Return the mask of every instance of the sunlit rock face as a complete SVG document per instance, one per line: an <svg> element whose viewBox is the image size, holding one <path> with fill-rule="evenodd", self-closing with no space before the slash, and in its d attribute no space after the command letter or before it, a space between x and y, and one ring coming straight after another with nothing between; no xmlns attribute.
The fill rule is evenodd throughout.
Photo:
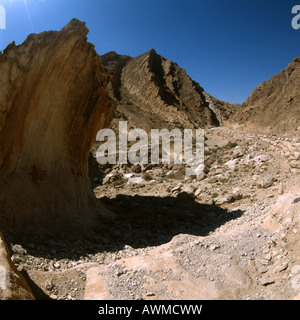
<svg viewBox="0 0 300 320"><path fill-rule="evenodd" d="M17 232L34 232L46 230L50 232L76 232L92 225L96 218L96 213L104 213L105 209L97 204L88 179L88 156L99 129L108 126L113 116L115 105L108 96L107 87L109 80L107 72L95 50L93 45L87 42L88 30L83 22L74 19L60 31L52 31L29 35L22 45L17 46L13 43L8 46L0 56L0 201L0 215L1 229Z"/></svg>
<svg viewBox="0 0 300 320"><path fill-rule="evenodd" d="M230 120L230 122L240 124L245 129L252 132L279 133L291 132L299 127L300 115L300 94L299 90L300 84L300 57L293 60L287 67L286 69L271 77L269 80L262 83L253 91L242 107Z"/></svg>

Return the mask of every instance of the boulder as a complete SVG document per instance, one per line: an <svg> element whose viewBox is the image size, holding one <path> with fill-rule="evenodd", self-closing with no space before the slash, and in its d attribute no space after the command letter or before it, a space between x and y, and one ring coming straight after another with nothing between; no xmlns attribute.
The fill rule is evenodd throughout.
<svg viewBox="0 0 300 320"><path fill-rule="evenodd" d="M297 203L297 199L299 199L300 195L299 193L287 193L280 195L277 199L276 203L274 205L267 213L266 218L262 226L273 231L279 230L280 226L282 225L282 221L283 217L287 215L287 212L299 212L296 210L299 210L300 206L298 202Z"/></svg>
<svg viewBox="0 0 300 320"><path fill-rule="evenodd" d="M73 19L60 31L52 31L29 35L22 45L16 46L13 42L0 55L1 88L0 95L0 209L0 222L1 228L15 233L30 232L82 232L85 228L94 225L96 214L105 213L105 209L99 205L94 196L88 176L88 159L91 148L95 141L98 130L110 124L116 104L109 98L107 88L109 77L93 45L87 42L88 30L83 22Z"/></svg>

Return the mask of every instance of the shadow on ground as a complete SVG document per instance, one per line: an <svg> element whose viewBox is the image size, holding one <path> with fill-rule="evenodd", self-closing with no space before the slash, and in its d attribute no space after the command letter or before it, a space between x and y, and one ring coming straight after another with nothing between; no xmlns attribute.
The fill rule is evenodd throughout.
<svg viewBox="0 0 300 320"><path fill-rule="evenodd" d="M117 197L112 199L104 197L99 200L109 209L117 214L117 218L111 220L99 219L99 223L89 235L80 235L78 239L62 238L56 238L48 236L43 239L38 238L33 235L29 238L18 242L31 255L44 257L50 259L79 259L82 257L101 252L115 252L124 248L125 244L135 248L142 248L152 246L158 246L168 242L175 236L179 234L188 234L198 236L205 236L228 221L240 217L244 211L235 211L231 212L214 205L202 204L195 201L189 194L182 193L175 197L167 197L118 195Z"/></svg>

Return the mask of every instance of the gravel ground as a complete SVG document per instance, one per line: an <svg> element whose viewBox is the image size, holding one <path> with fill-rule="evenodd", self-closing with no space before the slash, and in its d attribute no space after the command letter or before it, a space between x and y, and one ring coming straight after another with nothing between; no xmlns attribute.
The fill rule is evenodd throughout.
<svg viewBox="0 0 300 320"><path fill-rule="evenodd" d="M267 228L263 225L268 213L282 194L299 186L299 174L295 165L300 143L296 138L245 134L241 132L219 128L207 131L206 146L206 160L207 172L201 179L184 179L181 175L182 168L177 166L135 167L119 167L103 168L103 175L94 178L94 193L108 208L117 213L117 219L110 221L102 221L95 227L94 234L87 237L83 234L79 239L54 238L49 235L42 238L32 237L15 240L7 235L13 261L29 280L38 299L71 300L82 300L84 296L87 270L92 267L102 265L107 266L111 297L120 300L128 299L139 300L146 296L150 298L155 293L146 291L144 285L144 270L122 270L115 262L129 257L145 255L151 250L171 241L176 236L182 234L186 235L179 249L174 249L173 256L183 267L195 277L200 277L226 285L225 273L237 259L245 277L243 281L251 281L251 288L240 292L239 299L290 299L298 294L295 266L299 265L299 209L279 211L275 217L281 227L275 231ZM152 276L161 284L156 296L164 291L164 297L173 298L171 293L163 285L163 278L172 278L172 274L164 275L153 272ZM295 197L295 209L300 203L300 198ZM138 178L131 182L130 178Z"/></svg>

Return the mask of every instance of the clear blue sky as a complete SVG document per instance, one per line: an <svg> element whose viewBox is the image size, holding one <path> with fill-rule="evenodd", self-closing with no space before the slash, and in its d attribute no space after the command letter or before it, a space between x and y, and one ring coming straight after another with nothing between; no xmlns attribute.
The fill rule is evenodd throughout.
<svg viewBox="0 0 300 320"><path fill-rule="evenodd" d="M283 69L296 57L300 56L300 30L294 30L290 24L293 17L291 12L294 5L300 4L300 0L161 0L0 0L0 4L6 8L6 30L0 30L0 50L4 49L13 39L18 44L22 43L30 33L37 33L48 30L59 30L70 20L75 17L86 22L90 30L89 41L95 44L98 53L103 54L112 50L122 54L137 56L153 48L166 58L176 62L185 69L192 79L200 83L207 92L220 99L234 103L243 103L255 87Z"/></svg>

